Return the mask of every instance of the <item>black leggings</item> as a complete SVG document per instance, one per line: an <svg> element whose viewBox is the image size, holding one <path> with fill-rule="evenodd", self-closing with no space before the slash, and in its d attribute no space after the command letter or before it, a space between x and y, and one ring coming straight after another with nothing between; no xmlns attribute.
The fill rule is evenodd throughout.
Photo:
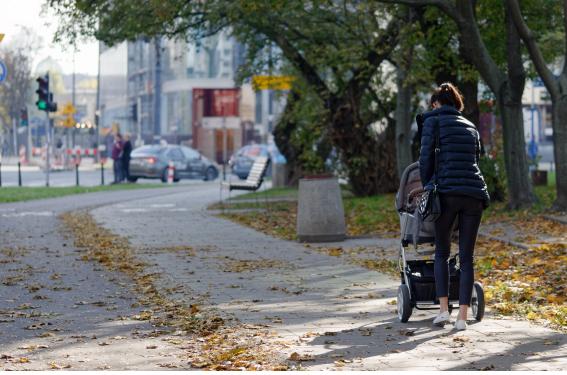
<svg viewBox="0 0 567 375"><path fill-rule="evenodd" d="M451 238L451 229L457 216L458 218L459 244L460 283L459 290L459 305L470 305L471 298L474 281L474 270L473 266L474 248L483 210L483 204L481 200L466 196L458 195L439 194L442 213L435 223L435 264L434 268L437 297L448 297L449 279L449 271L448 260L450 256Z"/></svg>

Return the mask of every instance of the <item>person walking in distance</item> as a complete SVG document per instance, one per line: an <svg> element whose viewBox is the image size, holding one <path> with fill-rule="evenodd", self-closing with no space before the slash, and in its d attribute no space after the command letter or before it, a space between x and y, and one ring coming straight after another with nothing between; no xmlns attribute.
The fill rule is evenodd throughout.
<svg viewBox="0 0 567 375"><path fill-rule="evenodd" d="M473 257L475 244L483 210L488 206L490 199L484 179L478 165L480 154L480 137L475 125L462 116L461 112L464 108L462 94L450 83L444 83L432 93L430 102L432 110L424 114L419 162L421 180L425 190L438 190L441 212L435 223L435 259L434 268L436 295L440 303L440 312L434 320L434 325L442 326L450 321L450 314L448 310L449 268L448 260L450 256L451 234L454 222L458 218L460 283L459 288L459 312L454 328L458 330L466 329L467 312L471 301L474 279ZM437 159L437 171L435 171L435 159Z"/></svg>
<svg viewBox="0 0 567 375"><path fill-rule="evenodd" d="M113 184L119 183L123 180L122 171L122 162L121 158L123 149L123 144L122 137L120 133L115 133L111 156L113 160L113 165L114 179Z"/></svg>
<svg viewBox="0 0 567 375"><path fill-rule="evenodd" d="M122 154L121 158L122 170L122 180L130 181L129 167L130 159L131 159L132 145L130 139L130 134L125 132L124 136Z"/></svg>

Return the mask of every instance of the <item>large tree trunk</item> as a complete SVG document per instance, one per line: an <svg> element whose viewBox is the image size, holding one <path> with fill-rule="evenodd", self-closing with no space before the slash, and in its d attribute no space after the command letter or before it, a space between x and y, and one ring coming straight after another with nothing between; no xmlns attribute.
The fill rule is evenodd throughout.
<svg viewBox="0 0 567 375"><path fill-rule="evenodd" d="M395 128L395 136L397 168L398 176L401 176L406 167L413 162L412 149L411 129L412 119L412 107L411 103L413 91L412 85L406 83L406 74L401 68L397 68L397 94L395 116L396 123Z"/></svg>
<svg viewBox="0 0 567 375"><path fill-rule="evenodd" d="M526 74L523 63L520 37L507 8L505 13L507 64L508 69L506 79L498 87L497 97L502 116L504 154L507 175L509 207L515 209L531 206L535 199L529 174L524 133L524 123L522 105L522 98L525 85Z"/></svg>
<svg viewBox="0 0 567 375"><path fill-rule="evenodd" d="M525 149L522 106L520 102L511 103L510 101L502 97L506 94L501 93L498 103L502 118L503 136L504 156L506 168L509 206L514 209L530 206L534 199L531 182L528 177L528 164Z"/></svg>
<svg viewBox="0 0 567 375"><path fill-rule="evenodd" d="M478 126L480 119L480 111L478 101L478 80L464 80L458 85L464 97L464 106L463 115L474 124Z"/></svg>
<svg viewBox="0 0 567 375"><path fill-rule="evenodd" d="M562 211L567 211L567 99L564 95L567 88L567 61L564 61L563 72L556 78L553 73L548 67L536 40L535 35L529 28L523 18L518 1L508 0L506 3L506 9L514 23L517 31L523 40L530 54L532 62L536 70L543 81L551 96L552 104L552 118L554 149L554 156L556 167L556 183L557 197L552 208ZM563 3L563 18L567 17L567 3ZM564 42L567 42L567 22L564 29ZM565 51L564 59L567 59L567 51Z"/></svg>
<svg viewBox="0 0 567 375"><path fill-rule="evenodd" d="M296 186L300 177L301 178L303 171L299 162L298 158L301 152L293 143L291 139L294 132L297 129L298 125L292 118L292 116L288 116L296 102L300 99L300 95L293 91L288 95L288 100L283 114L274 129L274 140L279 150L286 157L287 171L287 181L289 186Z"/></svg>
<svg viewBox="0 0 567 375"><path fill-rule="evenodd" d="M553 208L560 211L567 211L567 97L564 96L553 101L552 117L554 152L554 157L556 168L556 186L557 196Z"/></svg>
<svg viewBox="0 0 567 375"><path fill-rule="evenodd" d="M361 125L353 111L351 101L338 107L333 113L331 128L331 135L334 145L339 149L342 163L345 165L352 191L357 196L367 196L396 191L398 187L398 177L396 172L395 133L395 125L391 122L378 134L367 125Z"/></svg>

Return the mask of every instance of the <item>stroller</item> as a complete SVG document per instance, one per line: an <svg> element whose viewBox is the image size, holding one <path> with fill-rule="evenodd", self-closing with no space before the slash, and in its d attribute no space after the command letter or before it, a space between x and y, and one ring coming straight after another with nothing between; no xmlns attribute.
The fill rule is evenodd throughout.
<svg viewBox="0 0 567 375"><path fill-rule="evenodd" d="M436 295L434 272L434 261L431 256L435 253L434 243L435 237L434 222L419 222L416 207L419 199L424 190L420 179L419 164L415 162L407 167L402 175L399 189L396 195L396 207L399 213L401 230L401 239L399 257L399 266L401 278L401 284L398 289L397 302L398 319L405 324L412 314L414 308L421 310L430 310L438 308L439 301ZM449 259L449 311L458 306L460 273L457 254ZM485 304L483 289L481 283L475 282L470 305L475 319L480 322L484 316ZM412 244L417 254L410 259L406 256L406 249ZM453 227L453 233L456 238L456 222Z"/></svg>

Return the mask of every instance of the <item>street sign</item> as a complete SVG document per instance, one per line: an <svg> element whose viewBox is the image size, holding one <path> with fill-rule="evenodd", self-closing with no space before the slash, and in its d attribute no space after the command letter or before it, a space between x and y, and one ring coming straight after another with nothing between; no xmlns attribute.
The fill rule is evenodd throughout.
<svg viewBox="0 0 567 375"><path fill-rule="evenodd" d="M534 78L533 82L533 86L536 87L544 87L544 85L543 80L539 77L535 77L537 78Z"/></svg>
<svg viewBox="0 0 567 375"><path fill-rule="evenodd" d="M6 65L5 66L4 62L0 61L0 83L2 83L6 79L8 71Z"/></svg>
<svg viewBox="0 0 567 375"><path fill-rule="evenodd" d="M65 104L61 110L61 113L64 117L61 123L62 126L68 128L74 128L77 123L76 119L75 119L74 115L76 112L76 108L71 104L73 103L69 102Z"/></svg>
<svg viewBox="0 0 567 375"><path fill-rule="evenodd" d="M65 115L72 115L76 113L76 110L72 103L68 102L69 103L65 104L61 111L62 114Z"/></svg>
<svg viewBox="0 0 567 375"><path fill-rule="evenodd" d="M0 41L1 43L5 35L4 33L0 33Z"/></svg>
<svg viewBox="0 0 567 375"><path fill-rule="evenodd" d="M252 76L252 83L254 90L263 90L267 89L276 90L290 90L292 83L295 78L292 76Z"/></svg>

